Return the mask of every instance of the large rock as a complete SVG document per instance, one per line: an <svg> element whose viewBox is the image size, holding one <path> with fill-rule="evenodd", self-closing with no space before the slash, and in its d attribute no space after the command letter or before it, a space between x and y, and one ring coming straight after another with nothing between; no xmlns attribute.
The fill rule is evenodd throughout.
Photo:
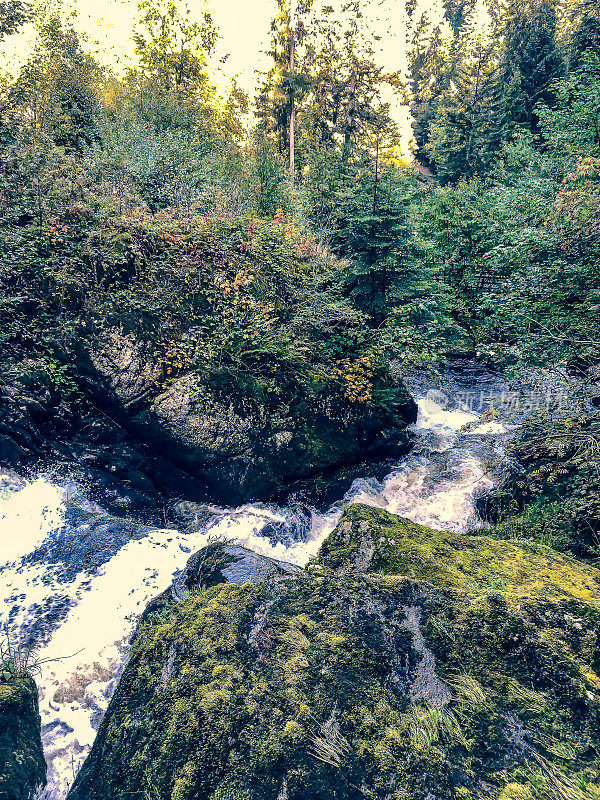
<svg viewBox="0 0 600 800"><path fill-rule="evenodd" d="M388 800L595 798L600 790L600 572L546 548L435 531L365 506L350 506L314 561L299 575L259 560L262 568L245 570L243 584L226 574L232 559L247 560L247 552L229 552L229 545L214 544L189 562L187 592L165 593L139 623L128 665L68 800L124 800L147 788L155 800L321 800L370 798Z"/></svg>
<svg viewBox="0 0 600 800"><path fill-rule="evenodd" d="M275 581L286 580L302 572L302 568L261 555L239 545L216 542L207 546L197 553L191 556L183 572L175 578L170 591L175 599L180 600L191 592L204 589L226 581L240 586L248 582L256 583L260 581L269 580Z"/></svg>
<svg viewBox="0 0 600 800"><path fill-rule="evenodd" d="M46 764L42 750L41 735L41 722L38 707L37 687L29 676L14 676L4 682L0 682L0 799L5 800L30 800L36 790L46 784Z"/></svg>
<svg viewBox="0 0 600 800"><path fill-rule="evenodd" d="M390 378L385 404L339 403L328 397L296 398L284 413L273 414L265 407L246 399L221 393L199 383L194 375L180 376L157 395L158 359L151 346L137 342L132 336L112 332L93 344L81 343L78 368L86 378L88 390L100 407L109 412L137 439L143 441L185 471L206 484L208 494L230 504L270 495L282 485L374 457L397 457L409 448L409 439L405 426L416 419L416 405L401 382Z"/></svg>
<svg viewBox="0 0 600 800"><path fill-rule="evenodd" d="M101 402L110 399L123 409L130 409L150 397L162 373L155 346L149 341L141 340L132 333L125 334L114 330L107 330L93 337L93 345L89 344L84 336L78 344L77 351L78 366L83 378L87 377L92 394Z"/></svg>

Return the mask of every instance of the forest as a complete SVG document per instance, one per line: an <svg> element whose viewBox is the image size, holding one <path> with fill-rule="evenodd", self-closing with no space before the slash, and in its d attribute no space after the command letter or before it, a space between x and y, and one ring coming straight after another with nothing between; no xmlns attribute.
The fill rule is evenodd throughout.
<svg viewBox="0 0 600 800"><path fill-rule="evenodd" d="M172 0L139 0L128 62L113 63L80 28L76 13L59 1L0 0L0 49L28 31L28 50L17 66L0 73L0 469L0 500L15 496L38 475L65 476L90 494L65 508L79 545L70 548L60 581L109 562L104 550L140 537L131 525L192 530L214 519L211 503L290 507L304 524L370 466L410 456L417 413L411 375L442 391L447 375L477 367L511 390L514 427L505 467L498 447L485 455L493 491L472 493L479 517L459 530L418 514L410 520L354 504L311 560L296 589L278 590L282 567L263 566L274 582L223 583L236 548L209 537L185 569L186 597L160 595L139 618L131 658L84 768L67 779L73 800L302 800L306 798L577 800L600 797L600 612L596 566L600 557L600 8L596 0L451 0L403 2L396 71L382 66L367 0L275 0L267 60L252 96L235 80L217 86L213 66L222 39L208 5ZM0 720L0 797L63 799L65 786L43 795L39 746L14 759ZM435 695L392 695L399 655L390 655L390 637L408 641L407 676L435 653L445 684ZM38 662L20 668L7 626L7 645L0 645L0 708L12 683L25 705ZM462 435L506 421L506 409L491 401L457 431ZM356 628L344 602L378 608L383 627L356 611ZM171 695L161 694L154 658L165 674L181 669ZM100 503L110 518L95 539L85 528ZM325 663L336 665L341 683L323 688ZM65 533L42 556L58 565ZM25 529L21 520L1 533L8 543ZM472 540L485 556L466 556L461 537ZM391 613L393 603L408 611L401 625ZM239 633L253 618L258 638ZM186 745L174 750L177 729ZM371 553L365 566L354 553Z"/></svg>

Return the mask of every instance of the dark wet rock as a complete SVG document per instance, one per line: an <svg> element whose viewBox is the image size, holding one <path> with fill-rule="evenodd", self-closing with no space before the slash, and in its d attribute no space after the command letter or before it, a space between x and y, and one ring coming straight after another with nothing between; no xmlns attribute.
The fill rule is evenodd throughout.
<svg viewBox="0 0 600 800"><path fill-rule="evenodd" d="M219 511L213 507L206 504L201 504L188 501L178 501L171 506L169 510L169 517L180 527L190 531L198 531L206 528L209 523Z"/></svg>
<svg viewBox="0 0 600 800"><path fill-rule="evenodd" d="M261 536L267 538L271 544L283 543L289 546L295 543L305 541L310 533L312 525L312 516L311 509L305 506L294 504L286 508L281 520L273 519L268 521L263 527L260 532Z"/></svg>
<svg viewBox="0 0 600 800"><path fill-rule="evenodd" d="M147 340L137 338L134 334L125 334L111 330L103 331L94 337L94 344L90 347L85 337L80 340L77 347L78 366L91 393L103 406L107 397L113 398L117 406L126 409L132 409L141 404L152 395L156 383L162 374L155 347Z"/></svg>
<svg viewBox="0 0 600 800"><path fill-rule="evenodd" d="M41 722L38 707L38 697L36 685L30 677L25 675L17 675L4 682L0 682L0 797L4 800L30 800L37 788L46 784L46 763L43 755L40 730Z"/></svg>
<svg viewBox="0 0 600 800"><path fill-rule="evenodd" d="M240 586L247 582L257 583L264 580L270 580L275 582L295 576L302 572L301 568L256 553L246 548L233 544L218 542L209 545L190 557L184 571L173 581L172 592L175 599L181 599L191 592L197 591L224 582L229 582Z"/></svg>
<svg viewBox="0 0 600 800"><path fill-rule="evenodd" d="M311 407L298 407L289 418L274 423L273 418L266 410L246 402L237 403L205 393L197 397L183 377L156 399L151 406L133 419L132 424L139 435L157 447L163 447L168 455L188 472L202 474L214 496L226 500L229 505L251 498L269 496L281 485L376 455L398 455L407 450L409 441L404 426L415 418L412 402L404 389L398 387L395 414L376 408L334 408L317 402Z"/></svg>
<svg viewBox="0 0 600 800"><path fill-rule="evenodd" d="M97 739L69 795L69 800L126 800L150 774L156 800L246 800L360 798L395 800L567 797L594 797L600 786L600 636L600 572L546 548L528 547L483 536L465 536L431 530L377 509L350 505L314 561L301 571L217 541L191 558L176 591L154 600L138 625L129 661L98 732Z"/></svg>
<svg viewBox="0 0 600 800"><path fill-rule="evenodd" d="M86 389L100 407L104 409L138 441L170 460L178 469L203 481L208 495L230 505L252 498L267 497L289 482L322 473L372 457L397 456L409 448L406 426L416 418L416 407L401 381L394 380L387 386L386 406L336 403L326 398L315 398L310 402L296 398L284 417L273 415L267 407L197 384L194 376L181 376L157 393L157 365L160 360L149 343L112 332L97 340L81 340L78 358ZM180 487L179 496L196 499Z"/></svg>
<svg viewBox="0 0 600 800"><path fill-rule="evenodd" d="M348 404L330 397L292 397L284 408L273 409L231 392L198 383L198 376L180 376L168 385L163 382L161 358L151 340L132 332L96 331L83 328L74 348L57 355L73 366L73 377L81 393L67 402L58 393L16 382L14 387L0 386L0 466L67 469L75 478L88 483L112 513L138 517L154 523L163 515L167 499L184 497L193 502L217 501L230 506L253 499L265 500L284 493L290 484L300 481L313 481L368 459L396 458L411 447L407 426L416 419L416 407L400 378L381 377L386 403ZM15 367L25 375L26 354L14 352Z"/></svg>

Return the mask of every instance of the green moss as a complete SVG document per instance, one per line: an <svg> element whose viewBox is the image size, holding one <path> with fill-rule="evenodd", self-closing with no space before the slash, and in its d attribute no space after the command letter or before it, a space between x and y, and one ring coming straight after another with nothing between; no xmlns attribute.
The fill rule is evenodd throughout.
<svg viewBox="0 0 600 800"><path fill-rule="evenodd" d="M529 787L515 783L510 783L504 788L499 796L498 800L533 800L533 795Z"/></svg>
<svg viewBox="0 0 600 800"><path fill-rule="evenodd" d="M32 795L35 788L44 784L46 779L46 764L43 755L40 734L41 723L38 708L37 689L32 679L26 676L15 676L7 683L0 684L0 797L4 800L26 800Z"/></svg>
<svg viewBox="0 0 600 800"><path fill-rule="evenodd" d="M369 525L369 536L375 550L370 569L383 575L422 580L435 586L454 589L474 595L498 591L515 601L537 598L578 600L600 610L600 573L595 569L545 547L521 545L484 536L469 536L439 531L416 524L382 510L355 504L348 508L341 523L323 547L323 564L334 567L348 560L357 549L361 536L360 525Z"/></svg>
<svg viewBox="0 0 600 800"><path fill-rule="evenodd" d="M494 536L500 538L535 541L584 559L596 559L600 553L600 530L598 465L593 449L585 449L598 433L598 420L597 411L580 411L563 419L535 419L525 424L516 442L516 453L524 467L523 471L511 475L503 486L486 500L486 515L494 524Z"/></svg>

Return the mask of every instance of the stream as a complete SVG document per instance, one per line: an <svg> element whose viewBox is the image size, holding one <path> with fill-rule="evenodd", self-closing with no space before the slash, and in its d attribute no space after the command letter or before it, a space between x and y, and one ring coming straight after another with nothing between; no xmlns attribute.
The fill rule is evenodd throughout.
<svg viewBox="0 0 600 800"><path fill-rule="evenodd" d="M346 494L328 508L319 510L251 503L235 509L209 507L205 518L180 530L160 529L114 517L86 497L85 489L66 479L62 481L42 475L21 479L0 470L0 616L23 651L32 648L31 660L42 660L36 678L39 686L43 744L48 765L48 786L41 796L50 800L63 800L93 742L95 733L126 662L129 641L137 619L149 601L166 588L193 552L203 547L210 537L221 536L268 556L304 566L336 524L345 503L366 503L439 529L462 532L481 525L474 504L492 488L501 471L511 468L504 450L515 425L501 411L480 422L490 399L506 390L495 376L475 366L445 373L436 383L427 375L414 375L407 383L419 406L413 450L392 466L381 481L367 475L354 481Z"/></svg>

